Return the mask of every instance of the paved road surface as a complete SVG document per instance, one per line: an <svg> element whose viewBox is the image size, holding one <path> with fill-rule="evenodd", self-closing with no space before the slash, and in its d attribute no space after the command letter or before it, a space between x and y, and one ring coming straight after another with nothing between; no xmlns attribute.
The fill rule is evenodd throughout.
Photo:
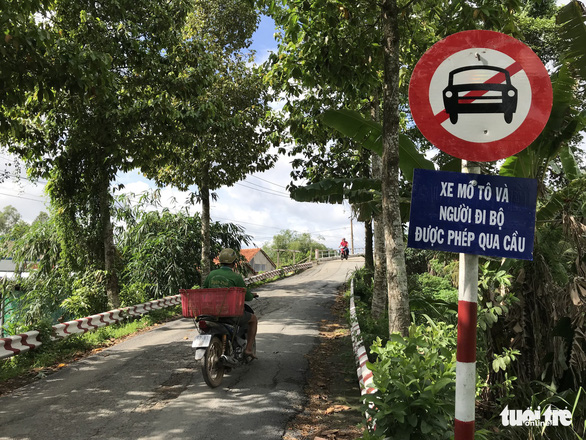
<svg viewBox="0 0 586 440"><path fill-rule="evenodd" d="M287 422L304 404L303 387L308 366L305 356L317 341L319 321L327 317L337 289L355 267L363 265L362 257L342 262L337 260L323 263L296 276L274 282L256 290L262 296L252 304L260 318L257 340L258 360L229 374L220 387L213 389L207 387L194 360L190 345L195 333L192 321L185 319L178 320L133 338L69 366L50 376L0 399L0 439L63 440L86 439L137 439L276 440L282 437Z"/></svg>

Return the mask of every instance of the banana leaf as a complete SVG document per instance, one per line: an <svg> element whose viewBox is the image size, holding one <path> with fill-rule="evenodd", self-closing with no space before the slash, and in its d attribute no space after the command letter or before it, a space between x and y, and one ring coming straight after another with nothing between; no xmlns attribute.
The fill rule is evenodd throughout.
<svg viewBox="0 0 586 440"><path fill-rule="evenodd" d="M328 126L351 138L359 145L372 151L382 157L383 150L382 137L382 125L365 117L361 114L354 111L342 109L343 110L328 110L322 114L322 121ZM408 181L412 181L413 177L413 169L420 168L434 170L434 164L418 151L416 146L410 138L403 134L399 134L399 166L404 176Z"/></svg>

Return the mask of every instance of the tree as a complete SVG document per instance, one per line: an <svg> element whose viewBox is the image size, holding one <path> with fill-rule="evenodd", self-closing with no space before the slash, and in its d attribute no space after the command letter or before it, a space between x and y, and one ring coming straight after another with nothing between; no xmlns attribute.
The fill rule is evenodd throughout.
<svg viewBox="0 0 586 440"><path fill-rule="evenodd" d="M230 186L241 180L248 174L255 171L263 171L273 166L276 156L267 152L271 144L278 141L278 131L273 125L269 104L270 96L261 76L250 64L252 60L241 53L250 45L250 37L256 28L257 20L256 12L245 0L224 0L217 2L197 1L187 29L187 37L201 42L212 59L214 74L208 77L210 84L204 96L185 97L185 105L200 108L208 108L213 114L205 132L200 131L197 120L192 121L195 125L187 124L179 127L186 137L181 143L177 142L168 145L169 151L161 152L161 161L166 164L162 168L157 160L144 170L161 184L171 184L181 189L194 185L198 187L197 199L202 203L202 270L204 277L210 270L210 263L213 257L210 247L210 202L211 192L223 186Z"/></svg>
<svg viewBox="0 0 586 440"><path fill-rule="evenodd" d="M149 299L177 294L179 289L201 286L205 278L198 263L203 244L200 237L201 227L201 219L199 215L188 215L187 206L175 213L167 209L161 210L159 193L143 195L139 203L130 204L128 196L119 198L121 204L117 210L117 216L128 226L117 235L117 240L120 244L121 257L124 269L120 272L123 286L122 297L126 304L143 302ZM230 223L224 224L213 222L210 226L210 235L213 252L218 254L222 248L229 247L239 251L241 243L249 243L251 237L245 234L241 227Z"/></svg>
<svg viewBox="0 0 586 440"><path fill-rule="evenodd" d="M272 242L263 244L263 248L271 258L274 261L280 266L294 264L304 258L311 258L313 253L316 249L325 250L326 246L312 237L310 233L301 233L287 229L272 237ZM318 235L317 240L324 239ZM291 253L287 252L290 249Z"/></svg>
<svg viewBox="0 0 586 440"><path fill-rule="evenodd" d="M23 104L27 93L36 89L41 91L41 97L46 89L43 83L50 68L50 53L55 36L47 24L51 0L37 0L25 2L17 0L1 0L0 5L0 25L3 30L4 37L0 42L0 54L2 62L2 68L0 75L0 131L12 129L11 120L5 116L12 106Z"/></svg>
<svg viewBox="0 0 586 440"><path fill-rule="evenodd" d="M176 124L188 119L197 121L203 131L208 113L203 109L182 106L182 97L199 96L206 87L209 72L205 52L198 42L182 38L182 31L189 2L178 0L163 3L150 0L127 0L105 5L89 1L58 0L51 2L44 21L37 23L53 37L45 55L50 62L44 75L37 82L33 90L18 90L22 94L9 112L3 107L9 121L2 132L11 152L23 158L33 176L41 176L49 180L48 191L54 205L61 214L58 218L63 250L74 270L89 264L105 271L107 277L106 290L111 307L119 305L116 255L111 218L112 198L110 186L118 171L128 171L152 163L161 144L177 139ZM27 23L35 22L32 11Z"/></svg>
<svg viewBox="0 0 586 440"><path fill-rule="evenodd" d="M498 4L489 0L472 3L461 1L438 3L433 1L411 2L386 1L381 3L368 0L328 2L295 0L284 2L264 2L268 12L283 29L278 53L271 58L272 70L268 79L280 84L283 92L289 97L285 109L289 115L289 126L296 142L307 145L315 151L326 151L332 135L320 129L316 115L327 109L345 108L370 112L370 102L376 102L376 97L382 97L383 151L383 175L382 190L386 248L387 282L391 331L406 332L409 319L405 278L403 232L398 208L394 204L399 202L398 160L399 132L404 129L408 118L400 118L400 112L407 111L406 102L409 73L423 52L432 44L447 34L477 26L491 29L516 31L516 25L511 12L519 8L521 2L513 0Z"/></svg>
<svg viewBox="0 0 586 440"><path fill-rule="evenodd" d="M9 234L16 224L20 223L22 218L20 214L17 209L10 205L4 207L0 213L0 235L4 235Z"/></svg>

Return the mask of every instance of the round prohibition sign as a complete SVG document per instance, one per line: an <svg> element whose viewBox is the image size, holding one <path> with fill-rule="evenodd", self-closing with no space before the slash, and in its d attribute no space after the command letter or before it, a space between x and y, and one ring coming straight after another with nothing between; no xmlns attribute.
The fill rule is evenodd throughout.
<svg viewBox="0 0 586 440"><path fill-rule="evenodd" d="M550 77L538 56L527 46L515 38L494 31L472 30L454 34L435 44L424 54L415 67L409 87L409 102L414 121L423 135L433 144L445 152L458 158L474 161L493 161L511 156L521 151L537 138L547 123L551 110L553 98Z"/></svg>

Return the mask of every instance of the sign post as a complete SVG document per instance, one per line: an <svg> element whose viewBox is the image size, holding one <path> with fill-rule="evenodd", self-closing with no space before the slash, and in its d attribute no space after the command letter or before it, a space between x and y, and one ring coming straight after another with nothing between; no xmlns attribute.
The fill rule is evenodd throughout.
<svg viewBox="0 0 586 440"><path fill-rule="evenodd" d="M479 181L491 176L481 176L478 162L499 160L516 154L533 142L545 127L551 111L553 97L549 75L537 55L526 45L511 37L497 32L474 30L454 34L435 44L424 54L415 67L409 87L409 101L413 118L421 133L433 144L446 153L462 159L462 173L449 173L465 177L426 175L420 190L416 181L419 169L415 171L409 229L409 247L460 252L455 417L455 440L473 440L475 428L476 348L478 277L478 255L532 259L536 196L536 182L531 183L519 178L513 185L523 187L513 203L509 195L511 182ZM493 184L501 190L493 201ZM490 196L485 190L490 185Z"/></svg>
<svg viewBox="0 0 586 440"><path fill-rule="evenodd" d="M475 417L476 373L476 353L478 278L478 255L459 253L458 316L457 328L456 373L455 426L455 439L474 439ZM462 173L480 174L480 167L475 163L462 160Z"/></svg>

